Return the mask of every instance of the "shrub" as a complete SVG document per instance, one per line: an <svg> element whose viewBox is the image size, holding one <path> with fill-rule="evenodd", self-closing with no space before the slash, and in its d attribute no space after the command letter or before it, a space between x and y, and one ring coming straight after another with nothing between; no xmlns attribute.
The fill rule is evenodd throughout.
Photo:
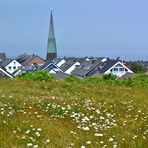
<svg viewBox="0 0 148 148"><path fill-rule="evenodd" d="M37 71L28 73L25 73L17 77L24 78L30 80L38 80L43 81L41 80L51 81L55 78L54 77L53 75L48 73L48 72L40 70Z"/></svg>
<svg viewBox="0 0 148 148"><path fill-rule="evenodd" d="M66 78L65 81L68 82L79 82L80 80L78 77L74 76L70 76Z"/></svg>
<svg viewBox="0 0 148 148"><path fill-rule="evenodd" d="M103 77L104 80L116 80L117 78L117 76L111 73L107 74L106 73Z"/></svg>
<svg viewBox="0 0 148 148"><path fill-rule="evenodd" d="M146 67L143 66L143 65L136 62L132 62L134 63L131 63L130 69L135 73L142 73L146 72Z"/></svg>

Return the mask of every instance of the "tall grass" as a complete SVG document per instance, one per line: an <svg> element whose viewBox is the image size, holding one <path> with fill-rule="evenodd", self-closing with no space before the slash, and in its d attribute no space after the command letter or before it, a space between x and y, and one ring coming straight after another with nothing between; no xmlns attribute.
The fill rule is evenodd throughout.
<svg viewBox="0 0 148 148"><path fill-rule="evenodd" d="M61 148L70 147L111 147L119 147L124 148L128 147L135 148L146 148L148 143L148 89L145 87L141 87L114 86L110 84L102 83L95 83L60 81L34 81L21 79L11 80L5 80L1 79L0 84L0 145L5 148L10 147L41 147L54 148L63 147Z"/></svg>

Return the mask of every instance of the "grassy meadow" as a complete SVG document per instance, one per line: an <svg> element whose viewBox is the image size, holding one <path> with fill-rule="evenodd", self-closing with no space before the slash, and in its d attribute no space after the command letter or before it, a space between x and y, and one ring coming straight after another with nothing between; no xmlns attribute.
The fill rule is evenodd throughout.
<svg viewBox="0 0 148 148"><path fill-rule="evenodd" d="M60 81L52 80L54 81L35 81L19 79L15 79L11 80L7 79L1 79L0 82L0 147L5 148L23 148L27 147L34 148L104 148L148 148L148 87L138 87L114 86L109 84L72 82Z"/></svg>

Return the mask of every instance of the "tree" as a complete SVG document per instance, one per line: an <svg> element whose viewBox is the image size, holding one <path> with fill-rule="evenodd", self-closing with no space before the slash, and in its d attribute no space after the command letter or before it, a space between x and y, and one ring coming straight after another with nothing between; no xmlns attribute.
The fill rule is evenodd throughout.
<svg viewBox="0 0 148 148"><path fill-rule="evenodd" d="M145 68L147 67L143 67L145 66L136 62L132 62L130 68L134 73L145 73L147 69Z"/></svg>

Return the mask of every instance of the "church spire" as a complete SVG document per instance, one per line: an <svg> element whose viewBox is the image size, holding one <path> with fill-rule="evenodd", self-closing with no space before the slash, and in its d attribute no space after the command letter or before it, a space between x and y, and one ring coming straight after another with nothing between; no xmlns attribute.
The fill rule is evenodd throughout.
<svg viewBox="0 0 148 148"><path fill-rule="evenodd" d="M49 33L48 37L47 52L46 60L49 61L47 60L52 60L57 57L57 53L56 42L54 31L54 25L53 18L52 9L51 9L50 24Z"/></svg>

